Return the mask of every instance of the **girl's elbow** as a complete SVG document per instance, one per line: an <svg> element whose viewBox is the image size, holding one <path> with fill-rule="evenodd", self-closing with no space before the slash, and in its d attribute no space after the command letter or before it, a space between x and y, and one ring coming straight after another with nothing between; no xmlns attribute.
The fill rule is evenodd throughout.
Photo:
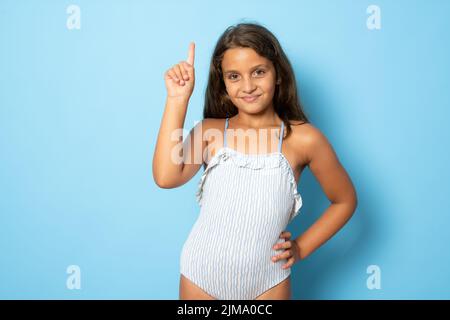
<svg viewBox="0 0 450 320"><path fill-rule="evenodd" d="M174 183L167 180L161 179L154 179L155 182L158 187L165 189L171 189L177 187L177 184Z"/></svg>
<svg viewBox="0 0 450 320"><path fill-rule="evenodd" d="M351 216L355 213L358 205L358 200L356 194L356 192L352 198L351 196L351 198L348 202L349 207L350 215Z"/></svg>
<svg viewBox="0 0 450 320"><path fill-rule="evenodd" d="M163 174L155 170L153 170L153 179L156 185L161 188L166 189L170 189L175 187L175 184Z"/></svg>

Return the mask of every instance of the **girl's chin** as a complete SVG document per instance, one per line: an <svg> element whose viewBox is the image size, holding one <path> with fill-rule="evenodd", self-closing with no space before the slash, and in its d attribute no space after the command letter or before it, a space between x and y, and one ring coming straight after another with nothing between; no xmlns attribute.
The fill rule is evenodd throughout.
<svg viewBox="0 0 450 320"><path fill-rule="evenodd" d="M268 108L263 105L254 105L250 106L246 105L242 106L238 107L238 110L244 112L248 114L259 114L266 110Z"/></svg>

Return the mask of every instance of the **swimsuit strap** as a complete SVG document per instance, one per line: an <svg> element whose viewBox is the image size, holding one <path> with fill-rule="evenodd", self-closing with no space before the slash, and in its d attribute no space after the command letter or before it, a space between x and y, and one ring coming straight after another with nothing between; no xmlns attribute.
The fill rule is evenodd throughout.
<svg viewBox="0 0 450 320"><path fill-rule="evenodd" d="M226 134L226 130L228 127L228 120L229 120L227 116L225 123L224 136L224 141L223 146L224 148L227 147L227 141Z"/></svg>
<svg viewBox="0 0 450 320"><path fill-rule="evenodd" d="M284 133L284 124L283 120L281 124L280 134L279 143L278 150L281 154L282 140Z"/></svg>

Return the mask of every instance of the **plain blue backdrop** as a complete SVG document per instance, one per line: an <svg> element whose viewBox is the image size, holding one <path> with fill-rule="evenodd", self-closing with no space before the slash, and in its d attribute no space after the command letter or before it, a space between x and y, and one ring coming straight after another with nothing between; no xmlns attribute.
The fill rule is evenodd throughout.
<svg viewBox="0 0 450 320"><path fill-rule="evenodd" d="M275 1L91 1L33 1L1 0L0 8L0 298L56 299L178 299L179 257L182 246L199 212L195 194L202 168L187 184L175 189L160 189L152 179L152 157L166 96L163 74L172 65L186 59L189 42L196 42L196 86L190 102L185 124L186 131L202 118L203 100L211 54L218 37L230 25L241 22L256 22L264 25L276 35L294 67L301 100L312 123L327 136L357 189L359 204L354 216L338 234L312 255L293 267L293 299L450 299L450 221L448 201L450 172L449 130L450 30L450 1ZM297 237L322 214L329 204L314 176L306 168L298 187L304 201L301 213L287 229ZM373 4L381 8L381 30L368 30L366 8ZM70 290L66 285L69 265L79 266L81 273L81 289ZM66 23L69 15L66 11L71 4L79 6L81 13L81 29L68 29ZM381 289L370 290L366 283L370 264L381 269Z"/></svg>

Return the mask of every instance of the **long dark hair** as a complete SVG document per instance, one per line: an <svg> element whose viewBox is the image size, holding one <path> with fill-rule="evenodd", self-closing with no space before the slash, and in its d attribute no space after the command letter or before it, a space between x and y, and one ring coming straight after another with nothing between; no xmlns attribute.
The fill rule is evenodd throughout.
<svg viewBox="0 0 450 320"><path fill-rule="evenodd" d="M281 83L276 85L273 101L275 111L285 124L287 130L286 137L292 132L290 120L297 120L305 122L310 122L304 112L298 96L294 72L289 60L282 49L276 37L266 28L260 24L250 23L240 23L227 28L218 40L211 58L208 83L205 94L205 103L203 113L203 118L222 118L231 117L237 114L238 110L228 97L224 83L221 65L225 51L228 49L239 47L245 47L254 49L258 54L270 60L276 69L277 79L281 79Z"/></svg>

